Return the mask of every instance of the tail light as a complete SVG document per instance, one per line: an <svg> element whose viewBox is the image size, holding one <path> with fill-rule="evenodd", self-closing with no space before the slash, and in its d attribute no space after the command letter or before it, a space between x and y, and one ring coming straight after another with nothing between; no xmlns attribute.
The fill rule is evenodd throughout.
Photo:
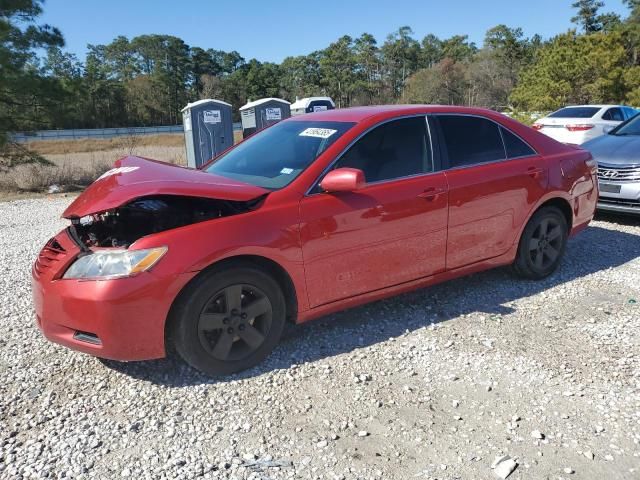
<svg viewBox="0 0 640 480"><path fill-rule="evenodd" d="M566 125L566 129L572 132L581 131L587 131L595 127L591 124L575 124L573 125Z"/></svg>
<svg viewBox="0 0 640 480"><path fill-rule="evenodd" d="M537 131L541 130L543 127L543 125L541 124L534 123L532 126L533 129Z"/></svg>
<svg viewBox="0 0 640 480"><path fill-rule="evenodd" d="M587 160L586 159L585 163L587 167L593 175L597 175L598 166L597 162L595 159L591 158Z"/></svg>

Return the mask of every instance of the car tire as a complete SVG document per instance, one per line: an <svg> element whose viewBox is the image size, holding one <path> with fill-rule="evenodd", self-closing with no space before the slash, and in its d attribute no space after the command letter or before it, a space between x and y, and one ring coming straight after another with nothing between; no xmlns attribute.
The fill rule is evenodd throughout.
<svg viewBox="0 0 640 480"><path fill-rule="evenodd" d="M542 279L553 273L559 265L564 253L568 236L568 228L566 218L560 210L554 207L544 207L537 211L527 223L520 240L513 269L519 276L530 279Z"/></svg>
<svg viewBox="0 0 640 480"><path fill-rule="evenodd" d="M238 266L208 271L199 277L182 292L171 314L171 340L177 352L188 364L204 373L214 376L229 375L252 367L263 361L272 351L280 339L286 321L286 308L283 293L277 282L268 274L254 266Z"/></svg>

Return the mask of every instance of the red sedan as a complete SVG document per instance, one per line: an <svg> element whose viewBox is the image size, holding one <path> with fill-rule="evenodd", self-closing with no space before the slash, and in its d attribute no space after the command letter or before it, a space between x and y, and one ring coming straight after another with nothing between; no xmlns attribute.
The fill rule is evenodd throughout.
<svg viewBox="0 0 640 480"><path fill-rule="evenodd" d="M568 237L585 228L593 217L598 193L594 176L596 165L587 151L562 144L504 116L488 110L439 106L391 106L334 110L291 118L252 136L197 171L134 156L121 159L69 206L63 215L71 224L47 243L33 266L33 294L38 325L48 339L76 350L116 360L160 359L172 345L189 364L209 374L229 374L252 366L264 359L277 343L286 321L300 323L335 311L498 266L512 265L518 275L536 280L550 275L559 266Z"/></svg>

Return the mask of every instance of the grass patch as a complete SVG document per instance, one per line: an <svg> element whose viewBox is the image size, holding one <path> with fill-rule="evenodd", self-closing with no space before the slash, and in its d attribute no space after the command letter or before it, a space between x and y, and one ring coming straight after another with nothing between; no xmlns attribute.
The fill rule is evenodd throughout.
<svg viewBox="0 0 640 480"><path fill-rule="evenodd" d="M55 185L63 192L83 189L103 173L111 168L117 159L130 155L134 155L186 166L187 161L183 134L166 134L161 135L129 136L101 139L56 140L33 142L25 144L28 150L36 153L46 160L47 164L28 164L0 170L0 191L5 199L26 192L39 193L46 192L50 186ZM243 138L241 132L234 132L235 144Z"/></svg>
<svg viewBox="0 0 640 480"><path fill-rule="evenodd" d="M180 147L184 147L184 134L166 134L164 135L155 135L123 136L105 139L96 139L90 138L71 140L53 140L29 142L25 144L28 149L45 156L78 153L100 152L118 150L126 151L133 147L134 148L149 146Z"/></svg>
<svg viewBox="0 0 640 480"><path fill-rule="evenodd" d="M157 136L143 136L119 137L111 139L87 139L31 142L25 145L31 151L35 152L46 160L47 164L27 164L4 169L0 173L0 191L4 193L4 198L23 192L40 193L45 192L54 184L59 190L65 192L84 189L103 173L110 169L117 159L130 155L146 157L186 166L186 158L184 146L184 137L180 135L159 135Z"/></svg>

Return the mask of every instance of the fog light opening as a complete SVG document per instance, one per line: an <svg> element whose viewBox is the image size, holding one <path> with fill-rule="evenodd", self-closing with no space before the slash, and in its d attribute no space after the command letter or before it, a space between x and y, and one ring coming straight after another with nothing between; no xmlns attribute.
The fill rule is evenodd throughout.
<svg viewBox="0 0 640 480"><path fill-rule="evenodd" d="M98 336L90 332L76 331L73 337L76 340L97 345L101 345L102 343Z"/></svg>

